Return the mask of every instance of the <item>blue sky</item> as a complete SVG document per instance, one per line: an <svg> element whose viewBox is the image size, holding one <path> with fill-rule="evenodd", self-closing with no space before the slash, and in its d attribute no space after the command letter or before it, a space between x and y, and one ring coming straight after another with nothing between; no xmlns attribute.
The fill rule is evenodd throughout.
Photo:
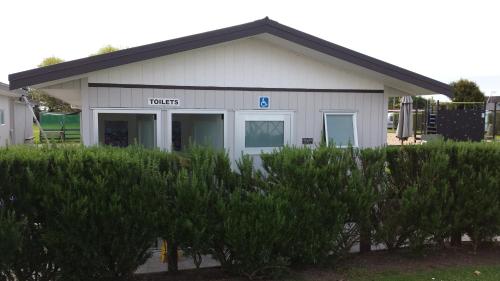
<svg viewBox="0 0 500 281"><path fill-rule="evenodd" d="M197 1L192 0L168 1L88 0L84 1L60 0L18 0L2 2L0 57L0 82L8 82L7 74L34 68L43 58L54 55L69 60L87 56L106 44L124 48L146 44L256 20L267 16L284 24L363 53L447 83L464 77L476 81L486 95L500 95L500 1L478 0L474 1L448 0L391 1L387 0L369 1L313 1L288 1L256 0L251 1L225 0Z"/></svg>

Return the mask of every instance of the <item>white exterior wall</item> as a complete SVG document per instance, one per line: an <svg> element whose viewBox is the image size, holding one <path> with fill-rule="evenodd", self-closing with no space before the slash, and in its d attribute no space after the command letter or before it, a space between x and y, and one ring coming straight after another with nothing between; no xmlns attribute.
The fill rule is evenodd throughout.
<svg viewBox="0 0 500 281"><path fill-rule="evenodd" d="M4 111L4 124L0 124L0 147L7 146L5 145L11 144L10 134L11 126L10 122L11 118L11 111L10 98L6 96L0 95L0 109Z"/></svg>
<svg viewBox="0 0 500 281"><path fill-rule="evenodd" d="M13 118L11 123L13 128L12 142L15 144L24 144L29 140L33 138L33 116L31 110L22 102L18 102L12 101L13 105Z"/></svg>
<svg viewBox="0 0 500 281"><path fill-rule="evenodd" d="M294 113L292 125L294 145L301 145L302 138L313 138L315 146L321 141L323 126L323 112L357 112L358 143L362 147L374 147L386 144L385 128L387 96L382 93L312 92L208 90L88 87L88 83L101 83L192 86L245 87L328 89L351 89L384 90L383 83L344 70L331 64L318 61L286 49L255 38L248 38L226 43L90 73L87 78L82 78L80 84L82 111L81 128L84 145L95 145L94 126L94 109L112 108L119 109L142 109L161 110L161 140L160 147L166 148L168 131L171 127L167 123L168 111L177 109L220 110L226 112L227 138L227 147L235 158L239 153L234 151L235 143L235 110L258 110L258 96L269 96L271 100L271 110L288 110ZM159 98L176 98L180 100L181 106L168 108L148 105L147 99L152 97Z"/></svg>
<svg viewBox="0 0 500 281"><path fill-rule="evenodd" d="M329 63L325 63L257 38L250 37L225 43L166 56L94 72L89 75L88 83L113 83L169 85L206 86L237 87L270 87L293 88L340 89L383 89L383 84L379 82L339 68Z"/></svg>
<svg viewBox="0 0 500 281"><path fill-rule="evenodd" d="M378 93L328 93L306 92L265 92L231 91L177 90L143 89L105 88L88 88L88 97L83 99L89 101L82 112L82 130L85 144L92 144L94 123L92 109L105 108L136 108L158 110L158 106L150 106L146 103L149 97L170 98L180 98L181 106L173 108L162 108L162 138L161 147L166 147L167 133L167 111L178 109L210 109L227 111L227 127L228 148L232 151L234 147L234 128L235 124L234 113L238 110L258 110L258 98L262 95L269 96L271 100L271 110L289 110L294 112L294 120L292 127L295 133L294 144L300 145L302 138L314 138L314 144L320 144L323 127L323 112L356 112L359 146L364 147L373 147L385 144L386 136L383 132L386 119L384 94Z"/></svg>

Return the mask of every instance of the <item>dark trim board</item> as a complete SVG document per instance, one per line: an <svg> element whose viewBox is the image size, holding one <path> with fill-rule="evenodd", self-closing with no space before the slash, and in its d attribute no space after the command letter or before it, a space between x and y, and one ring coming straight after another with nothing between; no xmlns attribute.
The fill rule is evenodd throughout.
<svg viewBox="0 0 500 281"><path fill-rule="evenodd" d="M452 93L451 87L444 83L360 53L327 41L281 24L267 18L252 22L212 31L160 42L126 49L106 54L79 59L54 65L25 71L9 75L10 89L16 89L87 73L108 68L168 55L257 35L267 33L325 54L359 66L437 93L444 94L451 97Z"/></svg>
<svg viewBox="0 0 500 281"><path fill-rule="evenodd" d="M209 86L196 86L174 85L162 85L140 84L125 84L103 83L88 83L88 87L116 88L135 88L158 89L172 89L195 90L207 90L230 91L247 91L262 92L266 91L273 92L321 92L344 93L384 93L384 90L374 89L324 89L302 88L278 88L256 87L231 87Z"/></svg>

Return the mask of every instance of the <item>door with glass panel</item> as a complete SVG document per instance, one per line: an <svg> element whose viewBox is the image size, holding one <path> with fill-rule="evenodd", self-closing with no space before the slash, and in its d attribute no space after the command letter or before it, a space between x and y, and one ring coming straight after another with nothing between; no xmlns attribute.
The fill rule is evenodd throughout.
<svg viewBox="0 0 500 281"><path fill-rule="evenodd" d="M292 130L291 126L293 114L292 112L249 111L238 111L235 116L235 140L237 156L241 153L254 155L264 152L270 152L278 148L291 144L292 138Z"/></svg>

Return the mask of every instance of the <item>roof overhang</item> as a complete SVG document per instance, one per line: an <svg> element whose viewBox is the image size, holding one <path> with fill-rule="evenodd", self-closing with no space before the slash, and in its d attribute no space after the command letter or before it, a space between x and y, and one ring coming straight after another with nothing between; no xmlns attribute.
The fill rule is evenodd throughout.
<svg viewBox="0 0 500 281"><path fill-rule="evenodd" d="M270 34L316 51L361 67L410 84L437 94L443 94L451 98L452 94L451 87L447 84L374 58L346 48L273 21L267 18L240 25L165 41L117 51L111 53L84 58L49 66L25 71L9 75L10 89L16 89L44 83L50 81L62 79L108 68L163 56L199 48L261 34Z"/></svg>
<svg viewBox="0 0 500 281"><path fill-rule="evenodd" d="M5 84L0 82L0 95L9 97L14 98L18 98L20 97L25 93L21 90L10 90L10 88L8 84Z"/></svg>

